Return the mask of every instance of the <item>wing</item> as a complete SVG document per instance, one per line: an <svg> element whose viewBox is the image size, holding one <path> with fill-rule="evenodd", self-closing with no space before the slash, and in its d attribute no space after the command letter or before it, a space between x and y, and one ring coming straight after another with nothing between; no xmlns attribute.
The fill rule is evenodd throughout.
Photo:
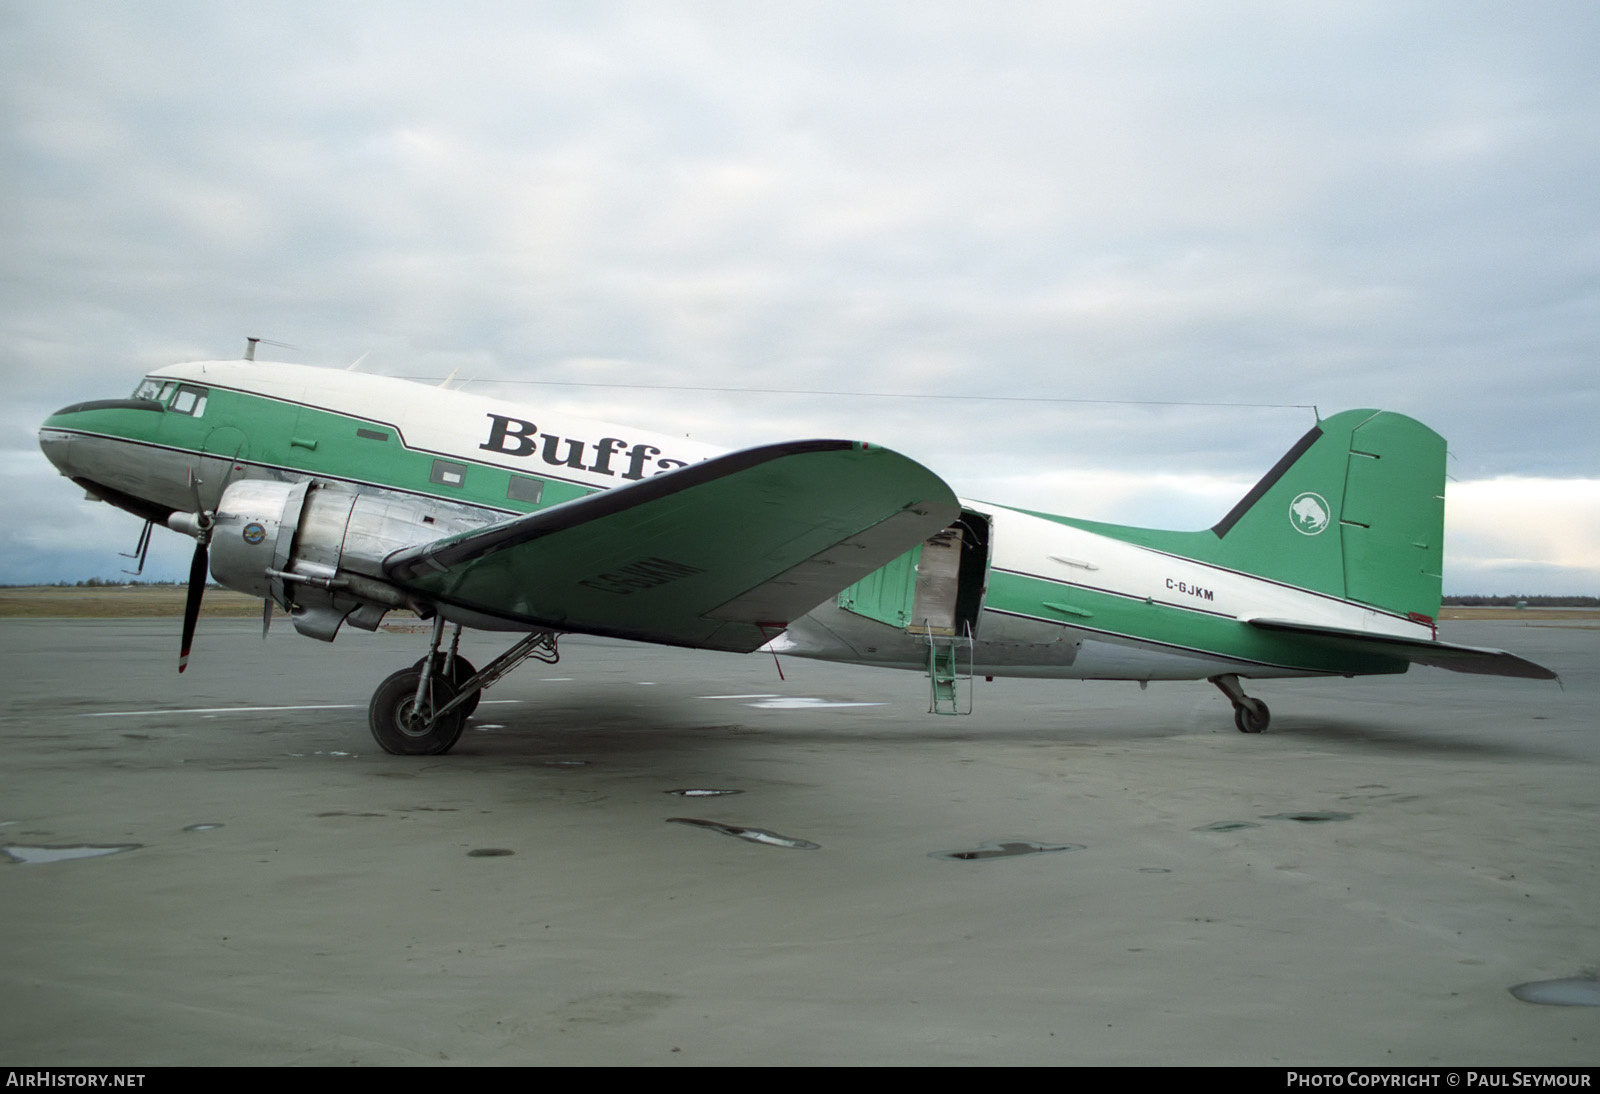
<svg viewBox="0 0 1600 1094"><path fill-rule="evenodd" d="M395 552L383 562L388 578L431 599L530 626L748 653L773 638L787 623L955 521L960 507L948 485L926 468L891 451L850 441L818 440L771 445L743 450L471 532Z"/></svg>
<svg viewBox="0 0 1600 1094"><path fill-rule="evenodd" d="M1375 634L1353 630L1281 620L1255 618L1247 621L1250 625L1266 630L1293 634L1312 639L1339 651L1387 655L1416 663L1463 673L1539 679L1558 679L1556 672L1504 651L1456 645L1441 642Z"/></svg>

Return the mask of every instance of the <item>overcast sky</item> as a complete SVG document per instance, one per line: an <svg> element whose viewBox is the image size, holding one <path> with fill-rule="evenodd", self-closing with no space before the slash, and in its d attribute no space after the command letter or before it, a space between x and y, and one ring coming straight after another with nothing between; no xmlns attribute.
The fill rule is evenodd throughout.
<svg viewBox="0 0 1600 1094"><path fill-rule="evenodd" d="M1369 405L1413 414L1446 435L1453 450L1446 591L1600 593L1600 4L1576 2L871 3L103 3L8 0L0 6L0 360L11 396L0 404L0 582L112 576L139 532L136 518L87 503L37 452L38 421L68 401L129 394L142 371L183 360L238 357L248 334L294 344L280 359L401 376L456 377L459 387L731 446L798 436L853 436L915 455L969 497L1166 528L1209 526L1322 413ZM191 545L164 532L154 572L181 577ZM740 394L553 385L548 382L768 389Z"/></svg>

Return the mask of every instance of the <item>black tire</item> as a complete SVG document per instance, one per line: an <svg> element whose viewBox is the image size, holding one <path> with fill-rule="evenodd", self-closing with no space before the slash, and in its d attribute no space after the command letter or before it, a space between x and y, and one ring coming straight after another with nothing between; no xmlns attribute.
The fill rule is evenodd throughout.
<svg viewBox="0 0 1600 1094"><path fill-rule="evenodd" d="M459 706L441 718L429 717L431 711L445 705L456 696L456 691L450 682L435 676L430 680L428 709L419 718L414 710L416 692L421 673L414 667L393 673L376 690L369 706L369 725L376 742L388 753L399 755L432 755L445 753L455 744L461 734L465 718Z"/></svg>
<svg viewBox="0 0 1600 1094"><path fill-rule="evenodd" d="M1242 705L1234 708L1234 718L1236 726L1240 732L1255 734L1263 732L1270 723L1270 712L1266 704L1258 699L1251 699L1249 705Z"/></svg>
<svg viewBox="0 0 1600 1094"><path fill-rule="evenodd" d="M459 694L462 685L476 675L477 671L471 663L457 654L450 680ZM476 710L483 691L479 689L458 708L464 721ZM445 654L435 654L435 672L439 671L444 662ZM419 672L426 658L414 662L413 669Z"/></svg>

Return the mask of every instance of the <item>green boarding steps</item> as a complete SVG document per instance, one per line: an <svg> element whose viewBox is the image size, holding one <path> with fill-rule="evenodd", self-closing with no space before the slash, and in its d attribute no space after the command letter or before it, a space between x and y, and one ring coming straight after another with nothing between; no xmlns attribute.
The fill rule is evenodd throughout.
<svg viewBox="0 0 1600 1094"><path fill-rule="evenodd" d="M928 675L930 680L930 713L942 715L959 715L972 713L972 676L973 642L969 629L967 634L938 636L931 633L926 634ZM966 707L961 709L959 683L964 680L968 683ZM963 673L960 663L965 652L966 668Z"/></svg>

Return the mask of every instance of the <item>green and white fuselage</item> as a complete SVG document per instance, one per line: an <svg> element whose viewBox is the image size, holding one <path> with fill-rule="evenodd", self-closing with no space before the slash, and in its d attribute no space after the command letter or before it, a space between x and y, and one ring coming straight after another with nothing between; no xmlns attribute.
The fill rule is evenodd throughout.
<svg viewBox="0 0 1600 1094"><path fill-rule="evenodd" d="M194 508L185 472L199 460L213 473L202 476L211 492L220 489L228 461L239 465L234 478L326 479L358 489L388 490L480 512L484 521L532 511L702 460L721 451L692 441L570 417L540 419L545 428L524 439L510 424L496 437L495 421L527 423L527 409L461 392L354 372L253 361L184 363L159 370L140 383L134 399L81 404L54 415L41 428L41 443L52 460L70 442L76 473L177 511ZM165 413L141 413L129 406L142 402Z"/></svg>
<svg viewBox="0 0 1600 1094"><path fill-rule="evenodd" d="M1432 624L1171 554L1025 512L967 500L964 512L989 523L991 553L981 611L971 622L971 647L958 650L958 662L976 675L1139 680L1194 680L1228 673L1256 677L1405 672L1405 659L1335 652L1314 643L1292 643L1244 624L1251 618L1291 618L1367 633L1424 641L1432 639ZM905 621L861 603L850 590L796 622L773 646L782 653L924 670L929 647L950 631L959 644L965 626L926 628L916 614L914 572L907 591Z"/></svg>
<svg viewBox="0 0 1600 1094"><path fill-rule="evenodd" d="M330 640L345 620L365 628L401 605L479 628L593 633L720 649L768 648L793 655L929 671L937 686L959 674L1138 680L1221 678L1238 708L1237 678L1402 672L1414 661L1467 671L1540 675L1520 659L1436 642L1443 526L1443 440L1416 421L1381 411L1349 411L1320 422L1221 523L1201 532L1125 528L953 498L938 478L905 458L853 442L799 442L733 454L688 440L389 378L247 360L185 364L153 372L130 399L83 403L54 414L39 431L46 456L95 496L213 543L212 569L218 580L288 608L302 632Z"/></svg>

